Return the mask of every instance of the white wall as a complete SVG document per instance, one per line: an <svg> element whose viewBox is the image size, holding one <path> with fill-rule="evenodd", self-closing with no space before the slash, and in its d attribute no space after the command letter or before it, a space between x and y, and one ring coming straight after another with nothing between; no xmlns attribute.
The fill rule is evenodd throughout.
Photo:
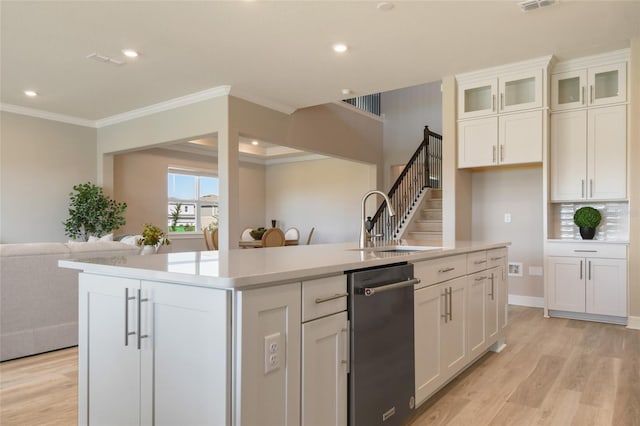
<svg viewBox="0 0 640 426"><path fill-rule="evenodd" d="M542 187L542 168L522 168L518 169L496 169L472 173L472 240L509 241L513 244L509 248L509 262L523 262L523 277L509 276L509 294L534 297L543 297L544 291L543 276L529 276L529 266L543 267L544 262L543 258ZM504 223L504 213L511 213L511 223Z"/></svg>
<svg viewBox="0 0 640 426"><path fill-rule="evenodd" d="M429 126L431 131L442 134L442 102L441 81L419 85L382 93L381 98L381 111L384 115L383 143L384 161L384 181L386 190L394 183L390 181L390 168L394 165L405 164L423 140L423 134L424 126Z"/></svg>
<svg viewBox="0 0 640 426"><path fill-rule="evenodd" d="M63 242L67 240L62 222L67 219L69 195L74 185L88 181L96 182L96 129L89 128L0 111L0 243L49 242Z"/></svg>
<svg viewBox="0 0 640 426"><path fill-rule="evenodd" d="M337 159L326 159L289 163L268 166L266 172L266 213L263 224L270 224L270 219L276 219L279 227L285 229L291 226L298 228L301 234L301 240L305 241L311 228L315 227L312 243L328 243L357 241L360 228L360 201L363 194L369 190L375 188L376 178L372 170L374 166ZM372 207L374 202L370 200Z"/></svg>

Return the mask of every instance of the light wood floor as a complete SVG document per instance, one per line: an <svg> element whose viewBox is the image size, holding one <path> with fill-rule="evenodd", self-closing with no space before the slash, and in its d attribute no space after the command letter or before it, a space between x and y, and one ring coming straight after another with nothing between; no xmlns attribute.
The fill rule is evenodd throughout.
<svg viewBox="0 0 640 426"><path fill-rule="evenodd" d="M543 319L541 309L511 306L510 311L510 324L507 335L507 348L499 354L489 353L420 408L410 421L411 426L457 425L467 426L499 425L520 426L530 425L569 426L640 426L640 332L619 326L561 319ZM75 425L77 421L77 350L72 348L0 364L0 426Z"/></svg>

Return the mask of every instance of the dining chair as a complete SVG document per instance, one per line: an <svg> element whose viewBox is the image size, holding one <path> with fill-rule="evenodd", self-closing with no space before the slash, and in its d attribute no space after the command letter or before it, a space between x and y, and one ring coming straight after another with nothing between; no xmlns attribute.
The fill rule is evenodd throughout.
<svg viewBox="0 0 640 426"><path fill-rule="evenodd" d="M262 239L263 247L270 247L285 246L285 237L284 233L281 229L277 228L270 228L263 234Z"/></svg>
<svg viewBox="0 0 640 426"><path fill-rule="evenodd" d="M254 229L250 227L247 227L242 231L240 239L242 241L252 241L254 240L250 233Z"/></svg>
<svg viewBox="0 0 640 426"><path fill-rule="evenodd" d="M205 243L207 250L214 250L213 244L212 233L210 229L205 227L203 231Z"/></svg>
<svg viewBox="0 0 640 426"><path fill-rule="evenodd" d="M218 233L219 235L218 227L211 232L211 240L213 248L213 250L217 250L219 249L218 238Z"/></svg>
<svg viewBox="0 0 640 426"><path fill-rule="evenodd" d="M306 243L308 245L310 245L311 241L315 228L316 227L312 227L309 233Z"/></svg>
<svg viewBox="0 0 640 426"><path fill-rule="evenodd" d="M285 232L285 240L288 241L298 241L300 237L300 233L298 229L294 227L289 227Z"/></svg>

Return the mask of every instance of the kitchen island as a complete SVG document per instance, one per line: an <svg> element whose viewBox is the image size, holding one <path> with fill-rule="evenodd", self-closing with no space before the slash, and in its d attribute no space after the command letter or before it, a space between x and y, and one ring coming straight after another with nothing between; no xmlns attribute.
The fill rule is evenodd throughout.
<svg viewBox="0 0 640 426"><path fill-rule="evenodd" d="M506 320L506 264L508 243L458 242L440 247L417 247L358 249L356 243L282 247L266 249L176 253L61 261L59 266L81 270L79 306L79 425L119 424L248 425L346 424L347 381L349 366L346 271L410 262L414 265L414 274L421 282L415 285L415 397L418 406L488 349L498 350L504 343Z"/></svg>

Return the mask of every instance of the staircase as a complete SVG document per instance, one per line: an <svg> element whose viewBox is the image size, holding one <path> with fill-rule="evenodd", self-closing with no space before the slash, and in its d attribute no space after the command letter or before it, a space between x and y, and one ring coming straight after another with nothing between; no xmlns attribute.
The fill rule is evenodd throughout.
<svg viewBox="0 0 640 426"><path fill-rule="evenodd" d="M400 238L424 241L433 241L442 242L442 189L437 189L429 188L419 207L416 209L416 213L409 220L408 224Z"/></svg>
<svg viewBox="0 0 640 426"><path fill-rule="evenodd" d="M390 217L386 208L386 202L382 203L372 219L373 227L373 233L383 235L384 240L397 240L402 238L436 241L442 241L442 198L441 194L442 172L442 136L431 131L425 125L423 141L410 159L387 195L396 214Z"/></svg>

